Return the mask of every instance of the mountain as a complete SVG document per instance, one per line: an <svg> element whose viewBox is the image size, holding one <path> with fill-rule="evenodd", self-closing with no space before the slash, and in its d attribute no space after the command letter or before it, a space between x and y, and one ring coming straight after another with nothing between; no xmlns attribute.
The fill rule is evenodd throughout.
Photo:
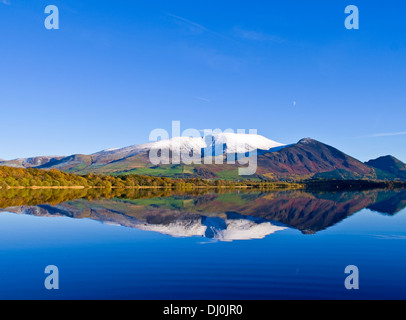
<svg viewBox="0 0 406 320"><path fill-rule="evenodd" d="M40 168L54 168L74 173L85 173L90 172L116 174L145 174L178 177L190 177L197 176L205 178L242 179L238 174L239 165L221 164L162 165L154 166L149 163L149 151L167 147L171 152L176 144L181 151L200 150L206 148L213 151L214 155L224 157L224 162L227 153L233 153L245 147L250 151L258 148L258 167L256 176L268 179L296 180L306 178L355 179L376 179L377 175L373 168L353 158L330 146L309 138L303 139L296 144L286 145L255 135L237 135L227 134L214 137L212 143L206 143L200 138L191 138L185 137L148 144L134 146L121 149L107 150L89 156L77 155L64 158L59 161L46 164ZM205 155L202 150L200 155Z"/></svg>
<svg viewBox="0 0 406 320"><path fill-rule="evenodd" d="M44 165L49 164L51 165L57 161L62 159L66 157L62 156L39 156L37 157L25 158L21 158L7 161L5 160L0 159L0 165L13 167L26 168L38 167Z"/></svg>
<svg viewBox="0 0 406 320"><path fill-rule="evenodd" d="M368 161L366 164L376 169L377 174L379 179L387 179L385 178L394 179L399 179L406 180L406 164L396 158L392 156L388 155L388 156L379 157L379 158Z"/></svg>
<svg viewBox="0 0 406 320"><path fill-rule="evenodd" d="M364 163L327 144L308 138L302 139L298 143L286 145L259 135L251 134L220 133L204 138L199 137L179 137L151 143L135 145L123 148L109 149L88 155L78 154L65 157L39 157L0 162L1 165L27 168L31 167L43 169L56 169L70 173L80 174L95 173L119 175L120 174L135 174L181 178L186 177L197 177L211 179L231 179L238 180L246 178L239 175L238 169L244 166L237 163L228 165L227 160L245 158L246 152L256 150L257 156L257 169L256 174L247 178L281 180L328 179L343 179L352 180L357 179L406 180L406 165L394 157L388 156L380 158ZM202 164L193 163L189 165L183 164L170 164L176 151L189 155L193 154L196 158L201 160ZM168 149L167 159L169 164L153 165L150 160L151 152L159 153L161 149ZM204 161L208 156L212 156L224 164L215 164L214 160L208 164Z"/></svg>
<svg viewBox="0 0 406 320"><path fill-rule="evenodd" d="M201 154L203 154L202 149L208 148L208 150L221 150L221 153L237 153L241 150L245 150L247 152L259 149L262 150L269 150L278 147L282 147L285 145L259 135L253 134L218 133L209 136L205 139L201 137L177 137L170 139L118 149L109 149L93 154L92 157L96 163L106 163L134 156L138 154L152 150L168 149L171 153L177 150L181 152L188 153L192 150Z"/></svg>
<svg viewBox="0 0 406 320"><path fill-rule="evenodd" d="M312 139L307 138L299 141L297 144L286 147L276 152L265 153L258 156L258 168L257 173L269 178L297 178L318 178L341 179L357 179L368 178L373 179L377 177L374 169L359 161L332 147Z"/></svg>
<svg viewBox="0 0 406 320"><path fill-rule="evenodd" d="M175 151L187 154L193 153L200 157L211 155L213 156L222 157L226 154L242 152L248 152L256 150L273 151L285 147L285 145L255 134L246 134L220 133L205 139L199 137L178 137L151 143L136 145L123 148L105 150L89 155L74 155L60 159L59 161L47 163L37 168L48 169L53 168L67 172L80 174L92 172L97 173L129 173L159 175L176 176L183 176L184 172L184 165L174 165L160 166L157 168L151 164L149 154L151 152L164 149L168 150L171 156ZM195 166L191 165L186 170L190 170L189 174L199 175L195 170ZM220 170L221 166L209 166L209 172Z"/></svg>

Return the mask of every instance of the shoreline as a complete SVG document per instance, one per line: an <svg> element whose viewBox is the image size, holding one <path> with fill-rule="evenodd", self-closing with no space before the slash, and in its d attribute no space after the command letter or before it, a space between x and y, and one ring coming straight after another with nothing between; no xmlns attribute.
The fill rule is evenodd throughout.
<svg viewBox="0 0 406 320"><path fill-rule="evenodd" d="M269 187L271 186L266 187L262 187L246 185L247 186L190 186L186 187L166 186L137 186L131 187L127 186L123 187L118 187L112 186L111 188L105 187L98 187L76 186L18 186L12 187L8 186L5 190L10 190L12 189L17 190L30 189L34 190L57 189L102 189L106 190L113 189L179 189L183 190L192 189L305 189L305 185L298 186L294 185L290 186L289 185L283 186L275 186L275 188ZM4 189L2 186L0 189Z"/></svg>
<svg viewBox="0 0 406 320"><path fill-rule="evenodd" d="M406 189L406 181L379 181L357 180L349 180L335 181L310 181L293 183L287 182L268 182L255 184L239 185L206 185L172 186L114 186L110 187L100 186L11 186L0 186L0 190L23 190L27 189L32 190L108 190L180 190L221 190L258 190L265 191L286 190L329 191L342 191L380 189Z"/></svg>

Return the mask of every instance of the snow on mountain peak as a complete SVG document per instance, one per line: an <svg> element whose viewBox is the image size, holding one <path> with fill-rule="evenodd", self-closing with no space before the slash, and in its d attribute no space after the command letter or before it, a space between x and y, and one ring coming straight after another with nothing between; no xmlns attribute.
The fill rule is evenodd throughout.
<svg viewBox="0 0 406 320"><path fill-rule="evenodd" d="M284 144L271 140L263 136L255 134L249 134L227 133L213 134L214 142L216 144L225 144L227 147L227 152L232 153L238 153L239 150L252 151L257 150L268 150L273 148L278 147L284 146Z"/></svg>
<svg viewBox="0 0 406 320"><path fill-rule="evenodd" d="M204 137L176 137L171 139L154 142L138 146L141 149L167 149L171 150L178 149L182 151L200 150L209 147L221 145L225 145L225 152L230 153L247 152L259 149L262 150L268 150L277 147L282 147L284 144L271 140L263 136L255 134L224 133L223 133L216 133L212 135Z"/></svg>
<svg viewBox="0 0 406 320"><path fill-rule="evenodd" d="M180 152L183 154L187 153L200 154L202 149L210 149L214 150L213 154L218 155L225 153L242 153L251 152L257 150L268 150L279 147L284 147L285 145L266 138L260 135L254 134L226 133L215 133L211 135L203 137L192 137L184 136L142 144L116 149L107 149L91 155L94 162L102 162L106 163L117 160L136 155L143 152L147 152L151 150L164 150Z"/></svg>

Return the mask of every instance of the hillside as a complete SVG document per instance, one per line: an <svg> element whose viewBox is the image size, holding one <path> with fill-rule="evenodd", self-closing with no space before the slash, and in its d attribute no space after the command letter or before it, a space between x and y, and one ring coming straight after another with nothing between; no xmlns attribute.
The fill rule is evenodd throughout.
<svg viewBox="0 0 406 320"><path fill-rule="evenodd" d="M257 173L267 177L280 179L285 178L298 179L311 178L346 179L376 179L376 174L374 169L332 147L312 139L307 138L301 140L296 144L285 148L280 151L262 154L258 158L258 169Z"/></svg>
<svg viewBox="0 0 406 320"><path fill-rule="evenodd" d="M61 160L62 159L66 157L62 156L39 156L37 157L25 158L21 158L7 161L2 159L0 159L0 165L13 167L20 168L29 168L41 166L46 164L50 164L51 165L57 161Z"/></svg>
<svg viewBox="0 0 406 320"><path fill-rule="evenodd" d="M389 155L387 156L379 157L379 158L366 162L366 164L376 169L378 178L383 179L397 179L406 180L406 164L394 157Z"/></svg>

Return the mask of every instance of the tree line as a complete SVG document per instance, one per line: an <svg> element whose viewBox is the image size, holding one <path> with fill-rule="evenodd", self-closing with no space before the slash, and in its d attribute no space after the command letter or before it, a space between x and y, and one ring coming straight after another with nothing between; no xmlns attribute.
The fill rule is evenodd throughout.
<svg viewBox="0 0 406 320"><path fill-rule="evenodd" d="M0 166L0 185L3 189L23 187L73 187L96 188L138 188L147 187L188 189L198 187L213 187L217 188L228 187L240 187L269 188L273 189L291 187L300 187L300 185L294 185L281 182L247 181L214 180L198 178L176 178L158 177L142 175L126 175L114 176L90 173L85 175L78 175L67 173L54 169L48 170L44 170L33 168L17 168Z"/></svg>

